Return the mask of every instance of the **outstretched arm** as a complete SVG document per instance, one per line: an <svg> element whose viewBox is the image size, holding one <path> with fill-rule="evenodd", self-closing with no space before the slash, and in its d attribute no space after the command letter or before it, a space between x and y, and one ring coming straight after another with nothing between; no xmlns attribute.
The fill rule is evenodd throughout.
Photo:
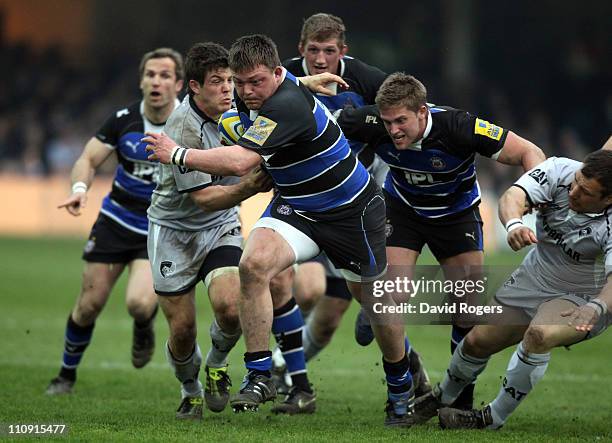
<svg viewBox="0 0 612 443"><path fill-rule="evenodd" d="M85 207L87 202L87 191L91 184L96 170L113 151L95 137L92 137L87 143L81 155L74 164L71 174L72 188L72 194L57 207L64 208L73 216L79 216L81 212Z"/></svg>
<svg viewBox="0 0 612 443"><path fill-rule="evenodd" d="M546 159L544 152L537 146L533 143L525 139L510 131L508 134L503 147L499 154L497 161L504 164L522 166L524 171L528 171Z"/></svg>
<svg viewBox="0 0 612 443"><path fill-rule="evenodd" d="M327 72L319 74L302 77L298 77L298 80L306 86L310 90L315 93L331 96L336 95L335 88L331 89L327 86L334 83L339 84L342 89L348 89L349 85L339 76Z"/></svg>
<svg viewBox="0 0 612 443"><path fill-rule="evenodd" d="M215 175L230 176L242 176L246 174L261 162L260 154L237 145L225 146L205 150L184 148L180 146L165 134L156 134L147 132L142 141L148 143L145 150L153 152L148 158L152 160L158 160L162 163L175 165L204 172Z"/></svg>

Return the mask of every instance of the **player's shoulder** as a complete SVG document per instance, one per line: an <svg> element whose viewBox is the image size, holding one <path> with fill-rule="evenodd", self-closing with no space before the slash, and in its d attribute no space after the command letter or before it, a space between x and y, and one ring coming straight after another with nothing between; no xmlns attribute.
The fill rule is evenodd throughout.
<svg viewBox="0 0 612 443"><path fill-rule="evenodd" d="M216 132L216 125L209 119L204 116L190 101L189 96L186 96L178 107L172 112L165 125L164 132L180 144L191 147L198 147L202 144L200 135L205 128L204 123L210 121Z"/></svg>
<svg viewBox="0 0 612 443"><path fill-rule="evenodd" d="M352 56L346 55L341 59L344 65L344 75L353 74L385 74L382 70L375 66L369 64L360 59L354 57Z"/></svg>
<svg viewBox="0 0 612 443"><path fill-rule="evenodd" d="M582 162L572 159L564 157L559 157L551 156L534 168L537 169L555 174L562 180L565 178L573 179L575 172L581 168Z"/></svg>
<svg viewBox="0 0 612 443"><path fill-rule="evenodd" d="M284 67L291 73L296 76L302 76L307 74L304 72L303 63L303 57L293 57L282 62L283 67Z"/></svg>
<svg viewBox="0 0 612 443"><path fill-rule="evenodd" d="M111 116L111 118L118 120L123 120L137 118L141 118L140 108L141 106L141 100L132 103L124 107L115 110Z"/></svg>

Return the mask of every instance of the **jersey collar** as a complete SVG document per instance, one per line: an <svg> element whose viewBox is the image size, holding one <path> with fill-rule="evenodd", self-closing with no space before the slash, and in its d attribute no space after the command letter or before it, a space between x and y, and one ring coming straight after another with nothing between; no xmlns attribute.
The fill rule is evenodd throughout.
<svg viewBox="0 0 612 443"><path fill-rule="evenodd" d="M216 122L211 118L204 113L197 105L195 101L192 96L188 96L188 98L189 104L192 110L205 122L210 122L215 124L218 122Z"/></svg>
<svg viewBox="0 0 612 443"><path fill-rule="evenodd" d="M427 120L427 122L425 130L423 135L422 138L409 145L407 149L421 151L422 149L422 141L430 134L432 126L432 117L428 107Z"/></svg>
<svg viewBox="0 0 612 443"><path fill-rule="evenodd" d="M143 119L153 126L164 126L166 122L165 122L158 124L151 122L146 116L144 110L144 100L141 100L139 108L140 113ZM178 99L179 98L175 98L175 104L174 109L178 108L179 107L181 103Z"/></svg>
<svg viewBox="0 0 612 443"><path fill-rule="evenodd" d="M337 75L341 77L343 77L345 72L345 68L346 66L344 61L343 58L339 58L339 69ZM311 75L308 70L307 64L305 58L306 57L302 57L302 68L305 75Z"/></svg>

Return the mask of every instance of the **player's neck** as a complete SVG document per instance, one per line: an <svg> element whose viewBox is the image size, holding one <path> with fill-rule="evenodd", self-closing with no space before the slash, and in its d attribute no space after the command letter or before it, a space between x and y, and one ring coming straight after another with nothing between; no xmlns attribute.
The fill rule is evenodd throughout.
<svg viewBox="0 0 612 443"><path fill-rule="evenodd" d="M146 118L151 122L155 124L164 124L167 120L174 109L175 105L174 100L167 105L163 107L159 108L154 108L145 104L143 111Z"/></svg>
<svg viewBox="0 0 612 443"><path fill-rule="evenodd" d="M209 118L214 121L218 121L222 114L223 113L219 113L217 109L213 109L213 107L207 105L207 104L200 95L193 95L192 97L195 104L201 112L205 114Z"/></svg>

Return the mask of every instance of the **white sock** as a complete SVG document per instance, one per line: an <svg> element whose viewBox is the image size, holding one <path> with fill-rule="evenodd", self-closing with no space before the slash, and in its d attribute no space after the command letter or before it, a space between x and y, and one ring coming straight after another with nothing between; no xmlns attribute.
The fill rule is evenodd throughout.
<svg viewBox="0 0 612 443"><path fill-rule="evenodd" d="M192 353L187 359L180 361L176 360L170 351L168 344L166 341L166 356L170 365L173 369L176 377L182 384L181 390L182 398L189 397L202 397L202 385L198 378L200 368L202 361L202 357L200 349L197 342Z"/></svg>
<svg viewBox="0 0 612 443"><path fill-rule="evenodd" d="M497 428L504 424L508 417L533 388L536 384L545 374L550 358L550 353L540 354L526 354L521 341L512 356L508 365L502 386L495 400L490 404L493 421L491 428Z"/></svg>
<svg viewBox="0 0 612 443"><path fill-rule="evenodd" d="M465 387L475 381L477 377L485 368L488 362L489 358L479 358L466 355L463 351L464 339L457 346L453 355L445 376L440 385L442 393L441 402L446 405L452 404L457 398Z"/></svg>
<svg viewBox="0 0 612 443"><path fill-rule="evenodd" d="M307 323L302 332L302 338L305 357L306 361L309 361L317 355L325 347L314 340L311 331L311 327L310 323Z"/></svg>
<svg viewBox="0 0 612 443"><path fill-rule="evenodd" d="M229 353L241 336L241 331L239 330L233 334L229 334L221 329L216 320L214 320L210 327L211 347L206 358L206 364L212 368L219 368L227 366L227 358Z"/></svg>

